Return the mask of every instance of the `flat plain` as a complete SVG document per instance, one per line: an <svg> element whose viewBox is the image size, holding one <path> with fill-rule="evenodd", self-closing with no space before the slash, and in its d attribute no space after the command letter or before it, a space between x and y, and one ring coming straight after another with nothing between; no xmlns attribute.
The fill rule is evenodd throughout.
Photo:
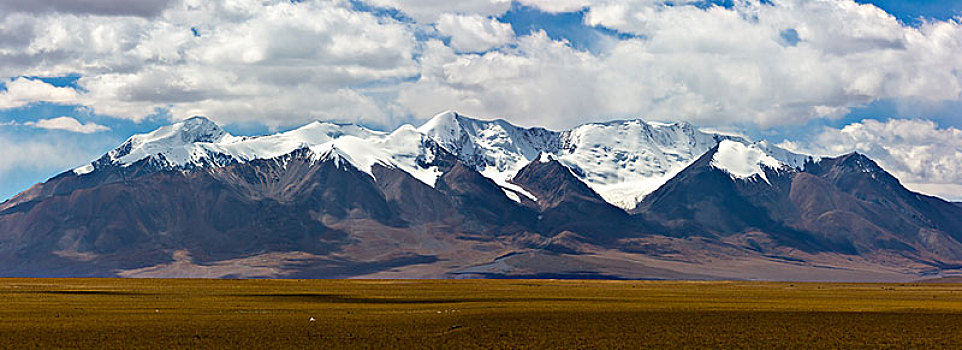
<svg viewBox="0 0 962 350"><path fill-rule="evenodd" d="M852 348L962 348L962 284L850 284L759 282L609 281L483 280L242 280L132 279L0 279L0 347L5 348L538 348Z"/></svg>

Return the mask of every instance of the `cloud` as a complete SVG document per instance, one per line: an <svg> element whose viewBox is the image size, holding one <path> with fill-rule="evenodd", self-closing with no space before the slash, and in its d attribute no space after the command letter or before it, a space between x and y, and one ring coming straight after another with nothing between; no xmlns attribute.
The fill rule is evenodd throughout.
<svg viewBox="0 0 962 350"><path fill-rule="evenodd" d="M88 17L60 14L48 14L26 21L23 14L8 16L5 21L29 26L33 33L23 46L11 44L8 51L0 50L0 61L29 62L28 66L0 65L0 74L47 76L77 74L82 77L76 83L84 90L77 103L91 108L97 113L138 121L165 109L177 118L202 113L222 122L253 122L272 126L301 124L312 119L367 122L371 124L388 125L395 123L383 99L376 101L368 95L370 89L418 75L418 67L414 55L418 44L411 25L353 9L348 1L270 2L186 1L181 5L170 8L159 18L149 21L140 18Z"/></svg>
<svg viewBox="0 0 962 350"><path fill-rule="evenodd" d="M450 46L456 50L466 52L480 52L504 45L511 41L514 37L513 31L510 24L503 23L493 18L486 18L479 15L466 16L462 15L442 14L436 27L440 33L450 38Z"/></svg>
<svg viewBox="0 0 962 350"><path fill-rule="evenodd" d="M0 165L0 201L4 200L37 182L56 174L89 162L105 152L116 140L80 134L60 135L48 133L35 134L25 138L23 134L13 134L0 129Z"/></svg>
<svg viewBox="0 0 962 350"><path fill-rule="evenodd" d="M367 3L380 7L397 9L418 22L430 24L438 21L443 14L478 15L483 17L496 16L503 14L511 8L513 3L535 8L545 12L554 13L578 11L598 1L584 0L461 0L457 1L443 0L368 0Z"/></svg>
<svg viewBox="0 0 962 350"><path fill-rule="evenodd" d="M519 2L527 6L533 7L549 13L557 13L577 11L587 7L591 6L595 3L599 3L599 1L579 0L521 0Z"/></svg>
<svg viewBox="0 0 962 350"><path fill-rule="evenodd" d="M113 117L136 120L167 110L175 119L203 113L220 122L258 123L274 127L297 125L312 119L356 121L387 128L452 108L480 116L503 117L519 123L564 127L589 121L629 117L690 121L707 126L750 125L765 128L782 125L801 125L813 119L841 117L852 109L879 100L962 101L962 25L958 20L928 21L909 27L878 8L848 0L735 1L731 7L687 6L688 1L620 0L520 1L524 5L550 12L584 10L584 25L602 27L611 35L600 34L598 49L586 53L554 34L536 31L517 38L509 25L493 18L513 8L508 0L369 0L366 5L397 8L411 18L399 20L345 0L237 2L184 0L172 2L152 18L71 13L67 11L11 12L0 17L0 77L81 75L72 102ZM0 108L9 108L32 100L3 97Z"/></svg>
<svg viewBox="0 0 962 350"><path fill-rule="evenodd" d="M457 1L443 0L369 0L368 3L380 7L392 8L397 9L419 22L428 24L436 22L442 14L472 14L487 17L502 14L510 8L512 0L461 0Z"/></svg>
<svg viewBox="0 0 962 350"><path fill-rule="evenodd" d="M0 92L0 109L17 108L36 102L48 102L60 104L70 104L79 102L79 95L77 91L68 87L57 87L39 80L24 78L20 77L9 81L5 84L6 90Z"/></svg>
<svg viewBox="0 0 962 350"><path fill-rule="evenodd" d="M962 200L962 151L962 130L953 127L941 128L933 121L917 119L893 119L884 122L875 120L865 120L847 125L839 129L827 128L807 139L783 142L781 146L797 151L810 154L834 156L855 151L866 155L875 160L887 171L892 173L909 188L921 192L955 200Z"/></svg>
<svg viewBox="0 0 962 350"><path fill-rule="evenodd" d="M905 26L879 8L850 1L783 1L773 5L750 1L735 2L733 7L668 6L656 1L607 1L589 6L585 24L610 28L636 36L613 41L603 52L589 56L537 33L527 38L519 38L519 48L476 55L453 55L436 46L427 45L422 62L422 81L401 88L399 103L421 116L440 106L424 97L433 93L438 99L479 115L495 115L531 123L564 127L584 121L629 116L671 120L682 119L706 125L752 124L765 128L780 125L799 125L813 119L842 117L852 109L880 99L939 101L962 101L962 60L962 25L957 21L927 22L917 27ZM790 30L797 35L787 42L784 33Z"/></svg>
<svg viewBox="0 0 962 350"><path fill-rule="evenodd" d="M75 166L84 161L90 161L86 158L76 158L81 155L73 151L74 147L68 147L62 144L56 144L51 142L31 141L16 142L5 138L0 138L0 148L5 151L0 153L0 179L8 172L19 169L38 170L61 170L71 166Z"/></svg>
<svg viewBox="0 0 962 350"><path fill-rule="evenodd" d="M531 35L519 38L514 49L479 54L459 55L439 41L428 42L422 60L422 75L418 81L404 84L398 96L398 103L415 115L430 115L431 111L455 109L471 115L504 117L521 124L560 127L576 124L587 116L599 114L599 107L608 101L618 103L604 94L608 89L601 89L599 76L603 71L603 64L598 57L573 49L561 42L553 41L543 32L536 32ZM605 112L620 108L616 105L608 105Z"/></svg>
<svg viewBox="0 0 962 350"><path fill-rule="evenodd" d="M109 127L90 122L83 124L74 118L64 116L48 119L42 119L35 121L29 121L24 123L24 125L50 130L60 130L78 133L88 134L98 132L111 130Z"/></svg>
<svg viewBox="0 0 962 350"><path fill-rule="evenodd" d="M37 13L52 12L82 14L91 14L113 16L130 16L151 17L159 15L173 0L138 0L134 1L118 0L29 0L25 1L15 0L0 4L0 12L22 12Z"/></svg>

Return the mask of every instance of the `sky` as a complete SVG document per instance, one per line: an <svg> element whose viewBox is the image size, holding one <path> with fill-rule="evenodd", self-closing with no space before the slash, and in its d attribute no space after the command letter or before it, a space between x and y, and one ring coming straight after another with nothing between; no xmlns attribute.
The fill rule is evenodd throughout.
<svg viewBox="0 0 962 350"><path fill-rule="evenodd" d="M205 115L235 135L258 135L291 129L314 120L351 122L386 131L403 124L419 124L437 113L450 109L483 119L502 118L519 125L564 129L587 122L635 118L656 121L688 121L703 127L768 140L796 152L829 156L856 151L869 155L911 189L962 202L962 31L962 1L816 0L460 0L211 0L37 0L0 2L0 201L58 173L90 162L132 136L193 115Z"/></svg>

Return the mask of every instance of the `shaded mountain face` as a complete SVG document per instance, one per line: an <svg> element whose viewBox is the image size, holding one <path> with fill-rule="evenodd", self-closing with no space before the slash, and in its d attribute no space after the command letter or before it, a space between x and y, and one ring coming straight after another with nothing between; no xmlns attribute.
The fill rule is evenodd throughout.
<svg viewBox="0 0 962 350"><path fill-rule="evenodd" d="M234 137L206 118L192 118L130 139L89 165L65 172L0 204L0 276L243 277L525 277L846 280L914 280L925 274L953 272L962 260L962 207L939 199L910 192L868 158L857 154L822 159L794 154L766 143L701 132L687 123L664 124L629 121L589 124L560 132L473 119L452 112L440 114L419 128L404 126L388 134L353 125L314 123L285 133L258 137Z"/></svg>
<svg viewBox="0 0 962 350"><path fill-rule="evenodd" d="M940 199L911 192L869 158L855 153L834 158L810 159L801 168L760 166L761 172L749 177L739 177L718 166L717 161L722 155L722 144L707 153L646 199L638 208L638 212L671 228L671 232L712 237L729 237L761 232L772 244L768 247L755 246L754 249L775 251L789 248L811 253L839 253L857 256L882 256L924 263L938 267L954 267L962 258L962 227L958 208Z"/></svg>
<svg viewBox="0 0 962 350"><path fill-rule="evenodd" d="M315 254L330 253L347 238L346 234L323 224L324 220L339 220L359 216L388 226L401 224L403 220L371 179L352 168L340 166L333 160L314 162L299 151L282 160L260 161L208 170L187 172L159 171L118 181L110 181L84 189L19 204L6 209L0 215L0 266L6 274L57 275L103 275L107 272L153 265L169 261L174 250L188 250L198 261L214 261L274 251L299 251ZM72 186L69 182L87 179L73 177L60 177L47 182L55 186Z"/></svg>
<svg viewBox="0 0 962 350"><path fill-rule="evenodd" d="M627 213L602 199L598 194L582 182L566 167L556 160L545 157L531 162L521 169L511 181L535 196L538 200L535 204L540 212L538 218L537 231L553 236L563 232L579 232L596 243L604 244L610 242L613 238L628 237L646 233L646 229Z"/></svg>

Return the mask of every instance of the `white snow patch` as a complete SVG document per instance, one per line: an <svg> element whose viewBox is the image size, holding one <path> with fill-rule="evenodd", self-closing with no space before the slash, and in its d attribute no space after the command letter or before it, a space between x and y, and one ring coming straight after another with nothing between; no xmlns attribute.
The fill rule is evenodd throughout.
<svg viewBox="0 0 962 350"><path fill-rule="evenodd" d="M242 161L248 161L256 159L270 159L285 155L299 148L312 148L344 136L351 136L363 139L383 136L387 133L374 131L352 124L337 124L322 122L313 122L300 128L286 132L267 136L230 139L209 147L217 152L230 155Z"/></svg>
<svg viewBox="0 0 962 350"><path fill-rule="evenodd" d="M443 145L457 142L461 135L462 130L458 121L458 114L453 111L446 111L436 115L427 122L418 128L418 131L427 135Z"/></svg>
<svg viewBox="0 0 962 350"><path fill-rule="evenodd" d="M510 190L516 193L519 193L527 197L533 201L537 201L537 198L532 194L521 187L521 186L508 182L523 166L522 166L504 171L499 171L492 167L487 168L479 172L482 175L492 180L496 184L504 189Z"/></svg>
<svg viewBox="0 0 962 350"><path fill-rule="evenodd" d="M551 154L552 153L542 152L539 156L538 161L541 163L547 163L557 159L556 158L556 157Z"/></svg>
<svg viewBox="0 0 962 350"><path fill-rule="evenodd" d="M763 167L778 169L786 165L775 158L768 154L756 144L744 144L739 142L729 141L723 141L718 145L718 149L712 159L711 165L716 168L725 171L734 178L741 179L749 179L757 176L762 179L767 183L769 183Z"/></svg>
<svg viewBox="0 0 962 350"><path fill-rule="evenodd" d="M521 199L516 193L502 187L502 190L509 199L518 203L521 203Z"/></svg>
<svg viewBox="0 0 962 350"><path fill-rule="evenodd" d="M373 166L377 164L387 167L397 168L409 174L420 181L430 186L434 187L442 173L436 166L422 167L416 161L420 157L427 162L432 161L435 155L423 145L423 136L412 127L408 125L386 135L375 135L366 139L351 135L341 136L333 140L310 148L316 154L329 154L332 150L349 162L356 168L374 178L373 171Z"/></svg>
<svg viewBox="0 0 962 350"><path fill-rule="evenodd" d="M73 169L73 173L76 175L84 175L93 172L95 169L93 165L94 164L88 164L83 166Z"/></svg>
<svg viewBox="0 0 962 350"><path fill-rule="evenodd" d="M658 188L717 144L717 140L728 137L702 132L689 123L660 123L635 120L585 124L563 134L564 147L557 158L606 201L625 210L633 209L643 198Z"/></svg>
<svg viewBox="0 0 962 350"><path fill-rule="evenodd" d="M767 141L764 140L754 143L754 145L782 163L798 171L804 170L806 164L810 162L817 163L821 161L821 157L816 157L794 153L785 149L776 146Z"/></svg>
<svg viewBox="0 0 962 350"><path fill-rule="evenodd" d="M670 171L664 175L660 176L630 180L612 184L594 183L586 183L590 188L601 196L606 202L626 210L632 210L649 194L656 190L680 172L685 167L679 167Z"/></svg>

